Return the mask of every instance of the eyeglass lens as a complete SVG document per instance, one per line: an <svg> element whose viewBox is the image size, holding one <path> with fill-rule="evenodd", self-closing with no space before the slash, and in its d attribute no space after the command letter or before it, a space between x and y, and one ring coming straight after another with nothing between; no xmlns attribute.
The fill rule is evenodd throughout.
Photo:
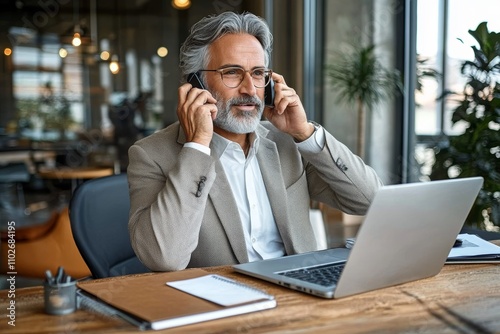
<svg viewBox="0 0 500 334"><path fill-rule="evenodd" d="M221 76L224 84L231 88L235 88L239 86L243 80L247 71L241 68L225 68L220 70ZM263 88L269 83L270 79L270 71L262 68L260 69L256 69L249 71L253 80L254 86L258 88Z"/></svg>

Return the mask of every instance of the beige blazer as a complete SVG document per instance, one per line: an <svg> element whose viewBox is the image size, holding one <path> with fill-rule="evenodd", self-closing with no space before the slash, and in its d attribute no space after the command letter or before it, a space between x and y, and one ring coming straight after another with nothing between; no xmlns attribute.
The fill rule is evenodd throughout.
<svg viewBox="0 0 500 334"><path fill-rule="evenodd" d="M185 136L178 122L137 142L129 150L128 176L131 202L129 228L132 246L140 260L153 271L172 271L192 267L214 266L248 262L243 230L235 200L221 164L213 149L211 157L193 148L184 148ZM309 219L310 200L320 201L348 213L364 214L381 182L374 171L326 131L326 144L322 152L315 154L300 154L292 137L279 131L268 122L262 122L255 133L261 137L257 156L275 220L287 254L294 254L318 249Z"/></svg>

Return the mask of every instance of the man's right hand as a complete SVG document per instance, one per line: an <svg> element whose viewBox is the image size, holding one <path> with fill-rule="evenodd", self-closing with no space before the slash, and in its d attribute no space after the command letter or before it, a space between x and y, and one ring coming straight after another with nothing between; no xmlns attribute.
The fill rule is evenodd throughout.
<svg viewBox="0 0 500 334"><path fill-rule="evenodd" d="M187 142L195 142L208 147L212 139L213 133L213 121L217 114L216 100L209 91L196 88L192 88L191 84L187 83L180 86L178 90L178 103L177 113L180 123L185 133Z"/></svg>

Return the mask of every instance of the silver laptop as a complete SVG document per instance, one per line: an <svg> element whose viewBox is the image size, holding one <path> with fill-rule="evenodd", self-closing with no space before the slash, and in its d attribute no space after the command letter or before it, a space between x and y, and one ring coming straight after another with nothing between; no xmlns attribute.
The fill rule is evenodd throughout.
<svg viewBox="0 0 500 334"><path fill-rule="evenodd" d="M479 177L384 186L377 193L356 236L356 241L351 250L344 248L336 248L235 265L233 267L236 271L278 284L293 289L325 298L339 298L408 282L433 276L440 272L472 206L483 183L483 178ZM311 279L315 275L320 277Z"/></svg>

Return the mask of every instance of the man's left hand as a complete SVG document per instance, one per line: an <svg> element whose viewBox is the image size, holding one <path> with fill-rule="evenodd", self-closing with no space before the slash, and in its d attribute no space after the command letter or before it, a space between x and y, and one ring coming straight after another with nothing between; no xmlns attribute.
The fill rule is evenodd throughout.
<svg viewBox="0 0 500 334"><path fill-rule="evenodd" d="M299 97L293 88L288 87L283 77L277 73L273 73L272 78L274 81L275 97L274 101L275 105L274 108L266 107L264 111L265 117L278 129L292 136L298 142L302 141L310 137L314 131L314 126L308 122L306 113Z"/></svg>

